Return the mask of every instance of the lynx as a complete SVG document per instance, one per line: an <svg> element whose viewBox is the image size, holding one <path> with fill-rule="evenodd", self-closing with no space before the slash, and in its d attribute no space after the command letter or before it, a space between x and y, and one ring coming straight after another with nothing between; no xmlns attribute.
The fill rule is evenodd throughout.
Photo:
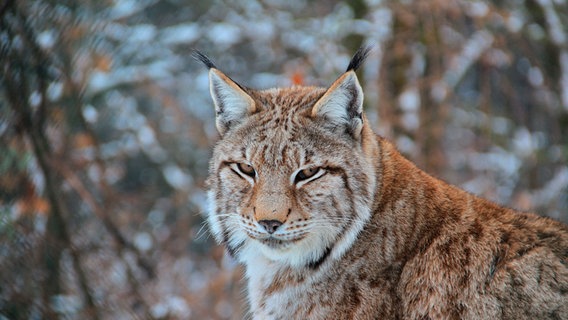
<svg viewBox="0 0 568 320"><path fill-rule="evenodd" d="M256 90L241 86L224 74L203 54L195 51L194 56L209 68L210 90L216 113L216 126L221 137L213 151L208 181L210 208L206 221L216 240L225 246L229 254L245 266L250 316L255 319L568 319L568 226L554 220L527 213L516 212L475 196L426 174L402 156L390 142L374 133L363 111L363 93L355 72L368 54L370 48L360 48L353 57L346 71L328 88L304 86Z"/></svg>

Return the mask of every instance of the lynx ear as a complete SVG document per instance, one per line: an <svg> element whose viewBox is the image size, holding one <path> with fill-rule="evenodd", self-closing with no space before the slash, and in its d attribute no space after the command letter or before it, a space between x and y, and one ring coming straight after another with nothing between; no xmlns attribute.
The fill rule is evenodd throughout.
<svg viewBox="0 0 568 320"><path fill-rule="evenodd" d="M312 110L311 117L320 117L324 118L330 128L337 129L350 133L354 138L358 139L360 135L363 124L362 116L363 108L363 92L354 70L349 70L335 81L321 98L317 101Z"/></svg>
<svg viewBox="0 0 568 320"><path fill-rule="evenodd" d="M216 125L220 134L224 135L231 125L239 121L255 111L255 104L253 99L244 91L242 87L218 70L214 63L204 54L197 50L193 50L192 54L193 58L202 63L209 69L210 92L215 105L216 117Z"/></svg>
<svg viewBox="0 0 568 320"><path fill-rule="evenodd" d="M209 72L210 88L210 92L215 105L216 117L216 125L219 132L222 135L233 125L255 111L255 104L253 99L236 83L217 69L211 68Z"/></svg>

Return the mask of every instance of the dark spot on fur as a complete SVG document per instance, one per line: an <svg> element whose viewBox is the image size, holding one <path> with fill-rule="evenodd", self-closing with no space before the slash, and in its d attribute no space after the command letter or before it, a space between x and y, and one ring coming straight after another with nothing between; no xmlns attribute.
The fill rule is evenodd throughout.
<svg viewBox="0 0 568 320"><path fill-rule="evenodd" d="M540 285L542 280L542 275L544 268L544 264L542 263L540 263L537 269L537 274L535 276L538 284Z"/></svg>
<svg viewBox="0 0 568 320"><path fill-rule="evenodd" d="M512 286L517 287L524 287L525 285L525 279L523 279L523 277L519 275L515 272L512 270L510 269L508 270L511 278L511 282Z"/></svg>
<svg viewBox="0 0 568 320"><path fill-rule="evenodd" d="M348 90L349 90L349 94L351 98L349 102L347 111L349 119L353 119L357 118L361 120L362 116L361 112L359 112L357 102L358 98L358 92L355 87L349 87Z"/></svg>
<svg viewBox="0 0 568 320"><path fill-rule="evenodd" d="M515 228L519 229L523 229L526 228L527 218L526 216L522 215L517 215L512 222L512 224Z"/></svg>
<svg viewBox="0 0 568 320"><path fill-rule="evenodd" d="M470 264L471 254L471 248L467 247L464 250L464 254L463 265L466 266Z"/></svg>
<svg viewBox="0 0 568 320"><path fill-rule="evenodd" d="M327 259L330 254L332 250L333 246L331 246L327 248L326 249L321 257L317 260L312 261L307 265L308 267L309 268L313 270L318 269L321 264Z"/></svg>
<svg viewBox="0 0 568 320"><path fill-rule="evenodd" d="M458 302L455 307L455 318L458 319L463 319L464 317L465 312L467 309L463 302Z"/></svg>
<svg viewBox="0 0 568 320"><path fill-rule="evenodd" d="M553 233L548 232L538 231L537 234L537 238L538 236L539 240L547 240L551 238L558 238L558 235Z"/></svg>
<svg viewBox="0 0 568 320"><path fill-rule="evenodd" d="M399 263L395 263L381 270L380 270L374 274L369 275L369 284L371 288L377 288L386 286L390 283L396 283L399 281L402 270L402 265Z"/></svg>
<svg viewBox="0 0 568 320"><path fill-rule="evenodd" d="M508 243L510 238L510 234L506 231L503 231L500 238L500 244L504 244Z"/></svg>
<svg viewBox="0 0 568 320"><path fill-rule="evenodd" d="M245 243L243 242L238 243L236 246L232 246L228 243L230 242L225 242L225 245L227 249L227 251L232 258L236 258L237 253L243 245Z"/></svg>
<svg viewBox="0 0 568 320"><path fill-rule="evenodd" d="M516 258L520 258L524 256L532 251L538 246L534 244L529 244L531 245L525 245L519 248L517 252L516 253Z"/></svg>
<svg viewBox="0 0 568 320"><path fill-rule="evenodd" d="M499 266L504 257L504 255L503 251L499 249L495 254L493 258L489 267L489 277L488 282L490 282L494 276L495 272L496 273Z"/></svg>
<svg viewBox="0 0 568 320"><path fill-rule="evenodd" d="M348 296L347 298L348 302L351 307L353 312L349 318L354 318L355 314L354 313L357 309L360 306L361 302L360 292L358 287L353 281L349 281L350 285L348 288L345 288L345 292L346 290Z"/></svg>
<svg viewBox="0 0 568 320"><path fill-rule="evenodd" d="M557 309L553 311L548 314L548 318L554 320L562 320L562 318L559 314L559 310Z"/></svg>
<svg viewBox="0 0 568 320"><path fill-rule="evenodd" d="M477 220L476 219L471 227L471 232L475 240L477 241L481 238L483 231L483 227L481 223Z"/></svg>

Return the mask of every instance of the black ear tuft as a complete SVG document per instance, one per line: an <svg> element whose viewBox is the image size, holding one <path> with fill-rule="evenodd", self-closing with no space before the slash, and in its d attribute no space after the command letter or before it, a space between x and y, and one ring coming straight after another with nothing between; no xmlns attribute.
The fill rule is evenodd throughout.
<svg viewBox="0 0 568 320"><path fill-rule="evenodd" d="M192 55L193 58L198 61L202 62L206 67L210 69L215 68L213 69L218 69L212 61L205 55L204 54L197 50L193 50Z"/></svg>
<svg viewBox="0 0 568 320"><path fill-rule="evenodd" d="M356 71L364 61L372 49L373 47L372 45L368 45L366 46L361 46L356 52L352 58L346 70L346 72L351 71L351 70Z"/></svg>

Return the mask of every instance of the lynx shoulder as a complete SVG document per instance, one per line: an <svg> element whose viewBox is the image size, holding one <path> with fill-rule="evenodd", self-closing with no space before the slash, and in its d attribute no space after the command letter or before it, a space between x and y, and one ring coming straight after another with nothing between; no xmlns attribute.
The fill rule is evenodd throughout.
<svg viewBox="0 0 568 320"><path fill-rule="evenodd" d="M355 72L369 51L364 48L357 52L345 72L329 88L299 87L255 90L239 85L224 74L203 54L194 53L209 69L211 95L214 102L217 127L221 137L214 149L208 181L210 208L207 221L216 240L226 246L228 252L245 266L251 317L258 319L568 319L568 227L560 222L530 214L516 212L475 196L428 175L404 158L391 143L374 133L362 110L363 93Z"/></svg>

